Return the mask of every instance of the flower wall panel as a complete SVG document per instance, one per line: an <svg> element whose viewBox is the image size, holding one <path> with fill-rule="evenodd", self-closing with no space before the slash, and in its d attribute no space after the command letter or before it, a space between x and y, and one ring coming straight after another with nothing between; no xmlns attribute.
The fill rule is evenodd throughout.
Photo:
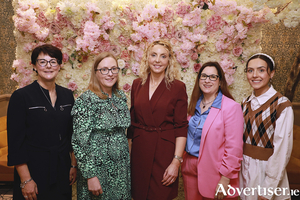
<svg viewBox="0 0 300 200"><path fill-rule="evenodd" d="M205 10L195 0L194 3L177 1L146 1L130 0L108 1L83 1L69 0L65 1L55 0L50 1L46 0L13 0L15 16L14 21L16 28L14 32L17 41L16 56L13 64L13 53L9 53L4 56L4 52L8 51L13 52L14 48L11 34L6 34L5 39L1 38L2 43L9 41L9 45L2 46L1 56L5 58L2 65L0 78L4 80L4 85L0 87L0 93L11 93L14 89L14 83L8 80L9 76L18 83L18 87L22 87L30 83L35 77L29 62L31 50L37 45L44 43L51 43L61 48L64 54L64 66L58 78L58 84L74 89L74 95L78 96L84 89L88 82L90 70L95 55L104 50L111 51L115 53L119 59L118 63L123 68L120 74L121 86L129 94L132 80L138 76L139 62L146 44L157 38L166 38L170 40L175 50L178 60L182 67L182 79L186 84L190 95L194 82L195 73L205 61L216 60L220 62L227 75L227 79L234 97L239 101L249 94L250 88L243 72L245 61L251 54L264 50L264 42L259 42L272 38L272 34L266 34L261 39L261 31L265 26L264 15L269 12L265 10L255 12L249 8L253 5L247 1L216 1L216 5L210 5L209 9ZM280 35L279 31L286 30L289 39L298 35L290 33L284 26L281 30L276 29L274 35ZM278 70L272 83L277 87L276 77L282 77ZM277 51L287 52L286 47L283 43ZM288 50L292 51L297 43L291 43ZM284 56L283 60L293 59L290 54ZM229 8L234 8L240 12L231 13ZM10 27L5 25L6 30L12 31L10 20ZM287 71L290 66L280 65ZM3 9L8 9L12 13L10 5ZM1 15L6 15L5 11L1 10ZM29 23L21 23L25 18ZM278 81L278 85L283 85L282 81ZM296 95L295 102L300 98ZM13 66L14 74L10 71ZM6 66L4 70L2 66Z"/></svg>

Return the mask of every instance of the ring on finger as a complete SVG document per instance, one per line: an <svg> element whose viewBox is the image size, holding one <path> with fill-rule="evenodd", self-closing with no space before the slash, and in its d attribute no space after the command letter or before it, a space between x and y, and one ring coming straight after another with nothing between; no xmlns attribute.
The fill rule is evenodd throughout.
<svg viewBox="0 0 300 200"><path fill-rule="evenodd" d="M28 196L24 196L24 198L28 198Z"/></svg>

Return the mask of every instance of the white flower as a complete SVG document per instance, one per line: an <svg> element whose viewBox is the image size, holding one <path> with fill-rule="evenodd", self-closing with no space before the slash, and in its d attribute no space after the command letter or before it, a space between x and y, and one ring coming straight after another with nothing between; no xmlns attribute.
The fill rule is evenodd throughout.
<svg viewBox="0 0 300 200"><path fill-rule="evenodd" d="M61 14L67 17L72 17L76 16L76 11L77 13L78 9L75 3L71 2L68 0L67 0L63 2L59 2L57 5L57 7L59 7L61 11Z"/></svg>
<svg viewBox="0 0 300 200"><path fill-rule="evenodd" d="M118 64L118 66L121 70L122 69L124 68L126 64L124 60L123 59L119 59L117 60Z"/></svg>

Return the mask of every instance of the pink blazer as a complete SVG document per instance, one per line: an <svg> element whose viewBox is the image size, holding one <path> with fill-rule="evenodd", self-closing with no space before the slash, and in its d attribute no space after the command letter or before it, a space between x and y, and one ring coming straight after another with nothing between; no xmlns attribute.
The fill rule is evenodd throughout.
<svg viewBox="0 0 300 200"><path fill-rule="evenodd" d="M230 179L230 185L235 188L239 186L238 172L240 171L243 151L243 125L244 123L241 105L223 95L220 109L212 107L205 122L202 133L197 167L198 173L198 189L201 195L208 198L214 198L216 187L222 175Z"/></svg>

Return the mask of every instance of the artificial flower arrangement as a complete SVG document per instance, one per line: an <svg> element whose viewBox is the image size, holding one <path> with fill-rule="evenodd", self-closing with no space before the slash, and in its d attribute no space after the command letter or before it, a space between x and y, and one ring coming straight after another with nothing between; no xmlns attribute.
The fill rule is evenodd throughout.
<svg viewBox="0 0 300 200"><path fill-rule="evenodd" d="M224 70L227 81L236 100L241 101L247 94L249 86L246 80L243 71L245 65L244 61L253 54L260 51L261 25L267 22L266 17L270 12L269 8L258 11L253 11L249 2L250 7L244 6L238 1L227 0L178 2L173 1L156 3L142 0L131 3L127 0L125 3L114 1L104 3L100 1L86 0L13 0L15 14L13 18L15 26L15 35L17 43L16 59L13 63L13 73L10 78L17 82L20 88L31 83L36 77L32 70L30 59L31 51L37 46L45 43L49 43L61 49L63 53L63 69L57 78L57 83L72 90L76 98L84 91L88 84L94 57L102 51L110 51L117 57L120 70L120 84L123 90L129 95L132 81L138 77L140 62L147 44L161 38L168 39L172 44L177 59L181 66L181 79L186 83L188 95L192 92L195 77L202 64L208 61L218 61Z"/></svg>

